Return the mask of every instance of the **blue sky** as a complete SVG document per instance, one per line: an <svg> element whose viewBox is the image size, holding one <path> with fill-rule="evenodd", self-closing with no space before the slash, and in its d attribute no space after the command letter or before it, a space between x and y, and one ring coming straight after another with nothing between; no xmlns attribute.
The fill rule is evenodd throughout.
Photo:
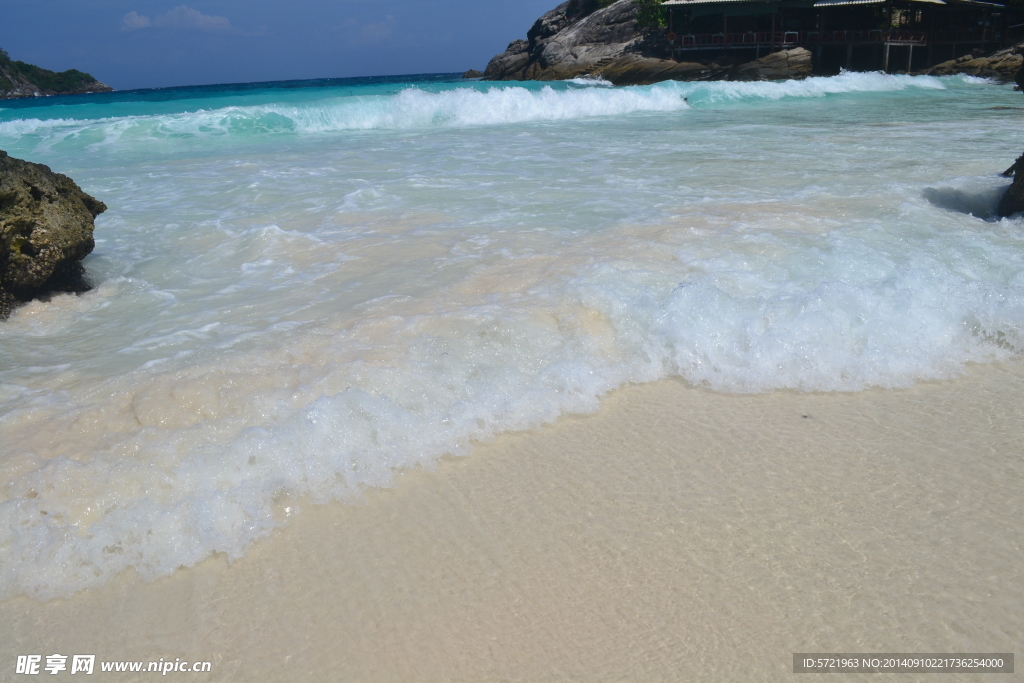
<svg viewBox="0 0 1024 683"><path fill-rule="evenodd" d="M523 36L536 18L558 4L558 0L113 0L1 0L0 45L14 58L57 71L77 68L118 89L233 82L463 71L469 68L481 69L512 40Z"/></svg>

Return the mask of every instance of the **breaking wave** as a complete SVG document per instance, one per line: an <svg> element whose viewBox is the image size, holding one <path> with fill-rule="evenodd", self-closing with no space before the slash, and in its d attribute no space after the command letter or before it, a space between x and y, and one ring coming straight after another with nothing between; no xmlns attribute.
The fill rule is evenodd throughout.
<svg viewBox="0 0 1024 683"><path fill-rule="evenodd" d="M770 82L666 82L653 85L615 88L600 80L579 79L559 85L482 85L438 91L409 87L395 94L342 97L292 105L278 104L227 107L174 114L116 117L87 120L62 118L49 120L27 119L0 122L0 142L26 142L20 138L31 138L45 145L77 139L92 147L115 143L123 138L131 141L201 139L379 130L409 130L448 127L471 127L620 116L639 113L684 111L692 104L716 104L748 100L776 100L786 98L811 98L848 93L879 93L911 89L938 90L946 88L945 79L923 76L888 75L880 73L846 73L833 77L816 77L798 81Z"/></svg>
<svg viewBox="0 0 1024 683"><path fill-rule="evenodd" d="M969 364L1018 357L1024 349L1024 235L1017 220L983 220L1006 181L994 178L950 180L942 165L988 164L1008 133L1004 118L979 117L956 139L965 112L1020 95L962 80L846 73L838 77L779 83L670 83L625 89L582 84L464 86L334 98L76 121L60 106L47 118L0 122L0 135L52 146L38 161L89 164L76 179L108 203L88 266L97 289L20 308L0 331L0 598L23 593L44 600L102 584L128 567L152 579L220 552L233 560L286 519L297 500L349 499L369 487L390 485L400 469L423 466L503 432L534 427L566 414L594 412L602 396L623 384L672 377L725 392L855 391L955 376ZM837 142L826 135L847 113L831 94L900 92L897 105L924 94L928 107L867 107ZM752 129L745 111L690 117L688 106L815 97ZM180 159L150 153L154 140L225 139L234 146ZM240 154L239 139L285 139L284 153ZM644 115L616 128L556 122ZM329 146L314 134L365 130L402 132L350 136ZM531 135L502 125L546 121L553 135ZM475 135L408 135L405 130L446 131L462 127ZM933 113L947 114L953 126L935 126ZM105 143L110 155L89 153Z"/></svg>

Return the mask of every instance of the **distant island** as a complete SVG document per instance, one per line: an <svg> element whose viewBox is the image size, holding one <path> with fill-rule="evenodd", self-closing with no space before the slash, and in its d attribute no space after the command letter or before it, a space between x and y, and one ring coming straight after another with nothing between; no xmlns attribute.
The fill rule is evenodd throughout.
<svg viewBox="0 0 1024 683"><path fill-rule="evenodd" d="M73 69L57 73L25 62L11 60L7 52L0 48L0 99L6 99L58 95L93 93L112 91L111 87L100 82L89 74Z"/></svg>

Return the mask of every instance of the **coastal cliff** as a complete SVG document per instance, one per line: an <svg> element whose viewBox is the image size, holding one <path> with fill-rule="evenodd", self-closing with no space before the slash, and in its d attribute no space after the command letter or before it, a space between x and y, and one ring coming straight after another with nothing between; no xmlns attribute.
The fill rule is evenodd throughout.
<svg viewBox="0 0 1024 683"><path fill-rule="evenodd" d="M105 204L82 191L70 178L52 171L46 166L13 158L0 150L0 320L6 318L17 304L54 292L81 292L89 289L81 262L94 248L94 218L107 209Z"/></svg>
<svg viewBox="0 0 1024 683"><path fill-rule="evenodd" d="M593 0L569 0L540 17L529 31L525 40L514 40L506 50L491 60L483 74L486 80L562 80L580 77L601 77L617 85L647 84L667 80L766 80L804 78L812 74L811 53L803 48L782 51L745 64L711 62L678 62L666 57L664 30L643 27L638 24L639 5L633 0L618 0L603 8Z"/></svg>
<svg viewBox="0 0 1024 683"><path fill-rule="evenodd" d="M9 56L4 50L0 49L0 99L7 99L52 95L79 94L112 91L111 87L100 82L90 75L73 69L58 73L24 62L11 60Z"/></svg>

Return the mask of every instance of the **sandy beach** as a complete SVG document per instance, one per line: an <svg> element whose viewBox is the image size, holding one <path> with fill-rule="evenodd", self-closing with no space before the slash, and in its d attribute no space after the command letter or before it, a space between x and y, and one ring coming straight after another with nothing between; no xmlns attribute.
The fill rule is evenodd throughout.
<svg viewBox="0 0 1024 683"><path fill-rule="evenodd" d="M537 431L505 435L462 458L445 458L435 470L406 472L395 489L371 491L360 504L280 503L300 510L289 523L230 566L222 556L148 584L129 573L103 588L44 603L18 597L0 605L0 679L10 680L16 654L93 653L100 660L200 660L213 662L211 674L172 674L181 678L235 681L779 681L791 677L793 652L1013 652L1021 642L1024 587L1020 521L1024 515L1024 409L1019 402L1024 366L1018 363L974 366L963 379L922 383L910 389L835 393L722 394L672 380L614 391L595 415L565 418ZM154 674L104 674L111 680L148 680ZM930 675L903 675L898 680L935 680ZM990 680L983 675L958 675L955 680ZM846 675L842 680L878 680L868 675Z"/></svg>

